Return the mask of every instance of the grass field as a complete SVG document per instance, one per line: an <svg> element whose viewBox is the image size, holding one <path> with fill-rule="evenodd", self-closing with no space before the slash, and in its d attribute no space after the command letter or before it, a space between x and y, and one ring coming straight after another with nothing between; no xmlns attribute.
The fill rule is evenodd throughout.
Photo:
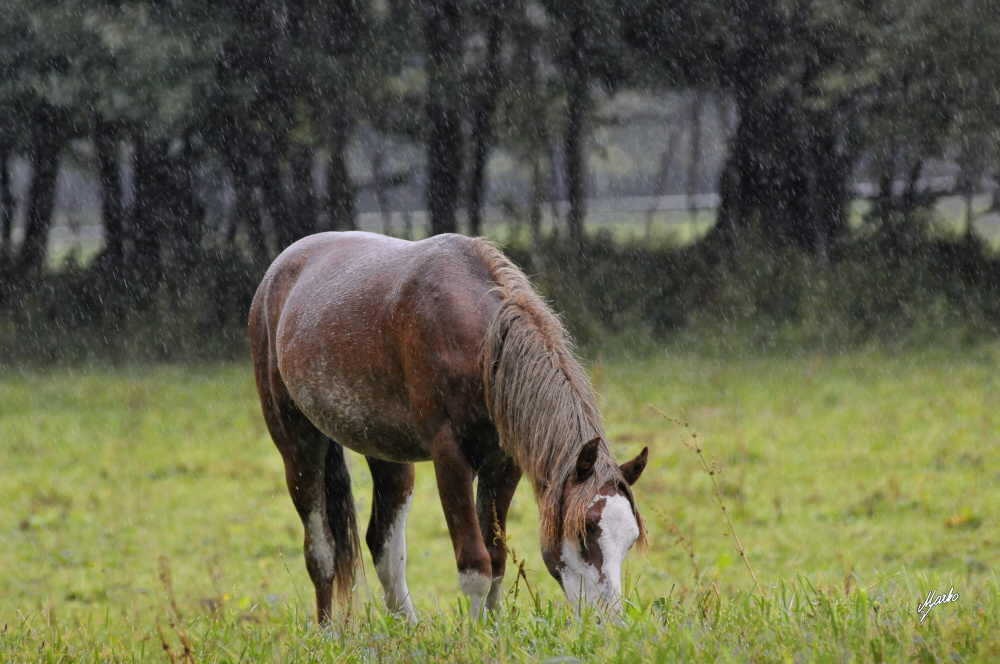
<svg viewBox="0 0 1000 664"><path fill-rule="evenodd" d="M474 627L463 614L450 544L429 465L418 466L416 502L409 521L409 582L422 622L414 629L383 614L370 560L350 615L328 630L314 629L312 591L301 556L301 528L285 489L280 459L265 431L248 365L97 367L2 371L0 381L0 661L302 661L422 659L465 660L652 661L994 661L1000 658L1000 598L997 506L1000 502L1000 343L965 349L861 350L827 356L721 351L699 343L630 350L623 344L592 356L588 366L598 387L614 451L621 461L649 445L652 460L636 491L651 534L648 554L627 559L630 607L623 626L569 618L561 593L542 565L534 533L535 509L529 487L522 485L511 509L511 547L526 565L528 586L509 571L505 584L512 589L500 624ZM719 489L765 594L758 593L727 532L710 480L677 427L651 412L648 402L691 423L708 457L720 465ZM352 458L360 527L367 523L371 481L359 457ZM933 608L922 624L915 606L929 591L953 588L960 600Z"/></svg>

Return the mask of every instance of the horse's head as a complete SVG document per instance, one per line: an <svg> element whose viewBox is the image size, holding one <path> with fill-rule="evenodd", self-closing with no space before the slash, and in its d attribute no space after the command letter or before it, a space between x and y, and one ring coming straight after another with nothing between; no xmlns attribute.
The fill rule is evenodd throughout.
<svg viewBox="0 0 1000 664"><path fill-rule="evenodd" d="M621 570L626 553L636 542L641 532L630 488L644 471L648 458L648 448L644 448L637 457L619 466L620 473L613 473L606 482L594 482L595 465L598 459L599 437L583 445L575 467L563 488L562 505L562 520L572 519L572 505L586 505L583 529L570 523L564 529L561 545L543 551L543 558L548 569L562 587L571 605L578 609L581 604L592 605L602 611L620 613L622 592Z"/></svg>

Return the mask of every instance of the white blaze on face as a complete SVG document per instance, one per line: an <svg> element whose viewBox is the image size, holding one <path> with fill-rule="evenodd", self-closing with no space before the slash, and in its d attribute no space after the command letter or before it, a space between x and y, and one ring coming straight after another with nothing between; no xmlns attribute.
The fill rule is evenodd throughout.
<svg viewBox="0 0 1000 664"><path fill-rule="evenodd" d="M621 580L621 569L626 553L639 537L639 528L630 503L624 496L617 495L608 497L599 495L591 502L591 506L600 501L605 501L597 526L601 532L597 542L600 552L599 556L594 552L589 554L581 550L579 543L564 540L562 552L562 568L560 572L563 588L570 603L576 606L580 603L597 604L599 608L620 612L622 591ZM583 557L601 562L600 569Z"/></svg>

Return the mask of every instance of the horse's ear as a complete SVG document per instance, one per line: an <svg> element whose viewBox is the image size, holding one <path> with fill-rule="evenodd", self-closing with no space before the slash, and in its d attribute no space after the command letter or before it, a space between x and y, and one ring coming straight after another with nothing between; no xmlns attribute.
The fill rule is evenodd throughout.
<svg viewBox="0 0 1000 664"><path fill-rule="evenodd" d="M622 464L620 469L625 479L630 486L635 484L645 468L648 461L648 447L644 447L642 451L633 459Z"/></svg>
<svg viewBox="0 0 1000 664"><path fill-rule="evenodd" d="M576 478L577 482L581 482L588 478L593 471L597 458L600 435L585 443L582 448L578 457L576 468Z"/></svg>

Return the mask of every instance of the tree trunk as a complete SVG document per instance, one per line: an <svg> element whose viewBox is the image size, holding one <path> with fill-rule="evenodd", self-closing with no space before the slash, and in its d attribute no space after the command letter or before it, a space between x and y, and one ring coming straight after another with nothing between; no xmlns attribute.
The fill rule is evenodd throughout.
<svg viewBox="0 0 1000 664"><path fill-rule="evenodd" d="M48 235L51 225L54 206L60 154L65 130L65 120L57 110L47 107L37 114L35 119L32 155L33 172L29 195L25 234L20 250L18 264L22 273L31 273L39 270L43 267L46 255Z"/></svg>
<svg viewBox="0 0 1000 664"><path fill-rule="evenodd" d="M710 235L719 237L723 248L729 260L735 260L741 230L749 224L749 212L755 202L747 199L744 194L749 188L743 180L752 175L747 164L754 159L749 153L750 149L751 121L749 104L743 96L737 95L736 103L737 113L736 127L730 138L726 157L721 170L719 185L720 199L715 226L710 230Z"/></svg>
<svg viewBox="0 0 1000 664"><path fill-rule="evenodd" d="M10 263L12 256L12 249L11 245L14 210L14 201L10 184L10 174L9 167L10 147L8 143L0 143L0 269L6 268Z"/></svg>
<svg viewBox="0 0 1000 664"><path fill-rule="evenodd" d="M282 183L281 168L282 140L273 124L268 122L268 127L261 138L259 157L260 163L259 182L265 208L270 219L280 251L295 241L295 224L290 213Z"/></svg>
<svg viewBox="0 0 1000 664"><path fill-rule="evenodd" d="M461 64L461 15L458 0L427 0L424 4L425 19L426 63L428 86L426 106L428 180L426 193L431 235L457 232L456 211L462 167L462 141L459 108L459 72Z"/></svg>
<svg viewBox="0 0 1000 664"><path fill-rule="evenodd" d="M385 175L383 172L383 154L381 149L377 148L373 153L370 160L371 184L376 201L376 206L379 212L382 222L382 233L385 235L391 235L391 213L386 192L388 186Z"/></svg>
<svg viewBox="0 0 1000 664"><path fill-rule="evenodd" d="M586 130L585 121L589 99L589 86L588 65L584 51L584 19L582 5L571 1L568 11L570 48L568 66L565 74L567 81L567 112L564 138L567 197L569 206L567 220L570 242L576 247L581 247L584 237L584 224L586 213L586 159L585 152Z"/></svg>
<svg viewBox="0 0 1000 664"><path fill-rule="evenodd" d="M796 246L808 249L815 237L809 231L810 213L806 204L808 197L804 174L806 169L804 149L800 139L800 128L803 121L797 114L794 94L787 89L774 94L763 95L751 105L751 132L742 136L748 142L741 176L742 196L745 202L744 210L750 212L771 243L777 246Z"/></svg>
<svg viewBox="0 0 1000 664"><path fill-rule="evenodd" d="M255 70L263 75L264 83L259 99L259 121L262 127L257 137L256 153L259 160L258 182L267 214L271 221L279 252L296 240L296 223L292 216L282 177L282 160L288 153L288 137L293 121L295 103L301 100L297 89L302 82L302 74L296 62L287 56L287 50L292 37L283 30L288 30L287 20L293 16L284 2L269 0L258 24L259 34L264 46L254 63Z"/></svg>
<svg viewBox="0 0 1000 664"><path fill-rule="evenodd" d="M898 169L898 156L899 150L897 139L894 135L885 150L876 161L878 180L878 188L870 215L883 224L889 222L895 206L895 200L894 185Z"/></svg>
<svg viewBox="0 0 1000 664"><path fill-rule="evenodd" d="M988 210L989 213L1000 212L1000 167L994 171L992 176L994 187Z"/></svg>
<svg viewBox="0 0 1000 664"><path fill-rule="evenodd" d="M689 107L689 113L690 133L688 163L685 178L685 191L690 222L696 221L698 213L696 198L700 175L702 145L703 123L702 119L705 103L705 92L701 89L696 89Z"/></svg>
<svg viewBox="0 0 1000 664"><path fill-rule="evenodd" d="M188 131L181 137L181 149L175 156L168 156L167 151L169 140L163 142L161 191L162 195L161 232L166 250L164 261L167 267L163 274L163 282L166 286L167 303L171 310L179 311L185 308L186 295L198 291L201 286L195 282L202 231L202 221L206 212L197 197L195 169L200 155L193 132Z"/></svg>
<svg viewBox="0 0 1000 664"><path fill-rule="evenodd" d="M907 175L907 179L900 203L900 207L903 220L908 223L912 220L912 217L918 206L918 192L917 190L919 181L922 176L925 165L925 161L923 156L919 154L915 158L911 163Z"/></svg>
<svg viewBox="0 0 1000 664"><path fill-rule="evenodd" d="M288 244L316 232L316 218L317 214L316 199L313 189L313 173L315 161L313 148L300 146L293 149L291 157L291 165L293 208L291 217L286 225L286 239Z"/></svg>
<svg viewBox="0 0 1000 664"><path fill-rule="evenodd" d="M195 142L195 138L190 132L183 137L183 146L173 169L174 180L178 189L177 213L178 219L177 229L180 249L189 260L197 251L202 237L204 209L196 194L197 181L196 170L201 157L200 148Z"/></svg>
<svg viewBox="0 0 1000 664"><path fill-rule="evenodd" d="M533 265L536 270L540 267L542 243L543 204L548 196L546 158L548 139L545 114L546 110L539 83L537 50L538 32L528 13L528 5L524 2L519 2L510 13L510 39L514 48L513 61L513 78L521 82L520 87L524 91L525 135L527 146L527 159L530 170L530 198L527 218L532 240Z"/></svg>
<svg viewBox="0 0 1000 664"><path fill-rule="evenodd" d="M806 66L806 72L791 83L785 95L785 116L791 124L786 134L785 143L789 150L789 157L784 170L789 172L781 181L796 183L800 192L795 201L789 201L786 216L790 217L785 223L785 234L795 237L798 245L811 250L825 264L828 259L829 250L825 216L819 194L819 182L822 153L819 135L826 129L825 116L819 112L809 112L804 107L804 100L810 82L808 78L810 67Z"/></svg>
<svg viewBox="0 0 1000 664"><path fill-rule="evenodd" d="M536 271L541 270L543 262L543 236L542 231L543 205L546 193L546 178L541 150L533 149L530 156L531 162L531 186L528 216L528 223L532 241L531 252L531 261L532 269Z"/></svg>
<svg viewBox="0 0 1000 664"><path fill-rule="evenodd" d="M734 136L729 145L729 153L723 164L719 180L720 201L715 225L709 232L709 237L718 237L725 260L731 264L735 261L739 231L742 221L740 174L737 162L738 158L736 153L738 146Z"/></svg>
<svg viewBox="0 0 1000 664"><path fill-rule="evenodd" d="M403 237L408 240L413 240L413 224L412 213L409 209L405 209L402 214L403 222Z"/></svg>
<svg viewBox="0 0 1000 664"><path fill-rule="evenodd" d="M233 214L235 218L234 230L241 225L246 230L254 265L257 271L263 272L266 268L270 261L270 255L267 245L263 221L259 208L255 203L254 186L250 170L250 164L245 152L234 153L228 155L229 167L234 179L234 190L235 198Z"/></svg>
<svg viewBox="0 0 1000 664"><path fill-rule="evenodd" d="M133 268L134 282L130 285L138 308L147 310L152 308L162 279L162 267L160 251L163 228L164 202L164 184L168 175L166 164L167 144L165 140L152 138L142 129L138 129L135 141L135 204L133 212L133 224L135 251Z"/></svg>
<svg viewBox="0 0 1000 664"><path fill-rule="evenodd" d="M548 157L549 172L548 176L547 199L552 220L553 238L557 238L562 219L561 193L560 167L565 165L559 159L558 148L554 141L545 146Z"/></svg>
<svg viewBox="0 0 1000 664"><path fill-rule="evenodd" d="M847 213L850 200L848 183L854 163L854 157L843 144L840 134L845 128L834 124L839 121L835 118L827 118L826 130L814 133L812 146L813 157L812 161L816 174L814 181L815 188L813 196L817 228L817 252L823 255L834 250L839 242L848 235Z"/></svg>
<svg viewBox="0 0 1000 664"><path fill-rule="evenodd" d="M114 280L122 276L124 253L123 194L119 158L119 127L99 114L94 121L94 141L101 187L101 212L105 245L101 260L106 275Z"/></svg>
<svg viewBox="0 0 1000 664"><path fill-rule="evenodd" d="M747 90L736 96L739 118L722 174L720 185L721 200L716 227L711 233L728 235L723 244L733 247L740 229L753 226L759 229L770 244L777 247L795 246L824 258L847 233L846 212L848 201L847 183L854 160L843 144L844 120L834 111L809 111L803 104L804 93L801 85L775 93Z"/></svg>
<svg viewBox="0 0 1000 664"><path fill-rule="evenodd" d="M493 140L493 130L492 123L496 100L500 85L500 55L506 8L506 0L493 0L487 32L487 41L480 93L473 104L473 124L471 140L473 145L472 166L468 195L469 235L476 236L481 235L481 212L485 191L486 168Z"/></svg>
<svg viewBox="0 0 1000 664"><path fill-rule="evenodd" d="M327 204L330 227L334 230L356 230L355 191L348 168L347 155L349 144L349 135L345 126L336 125L331 146L326 176L327 182Z"/></svg>
<svg viewBox="0 0 1000 664"><path fill-rule="evenodd" d="M675 126L670 131L666 145L661 154L653 192L652 201L645 214L645 233L647 242L651 239L653 219L659 208L659 199L666 194L671 165L673 164L682 132L681 127Z"/></svg>

